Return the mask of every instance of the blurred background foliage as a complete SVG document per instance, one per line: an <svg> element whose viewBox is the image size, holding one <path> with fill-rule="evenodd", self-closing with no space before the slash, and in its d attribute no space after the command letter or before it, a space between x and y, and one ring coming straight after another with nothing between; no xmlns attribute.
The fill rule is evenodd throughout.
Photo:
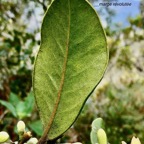
<svg viewBox="0 0 144 144"><path fill-rule="evenodd" d="M91 127L91 122L98 117L102 117L106 123L108 138L110 143L116 144L123 140L129 142L133 135L138 136L144 144L144 133L143 129L144 125L144 1L140 1L139 7L140 13L134 17L127 17L128 26L124 27L118 23L114 23L113 19L117 12L108 7L102 7L97 10L99 14L105 21L106 25L104 26L107 36L108 47L110 52L110 56L109 65L104 78L87 102L81 114L76 122L60 141L63 142L74 142L79 141L85 144L90 144L90 138L89 138ZM27 129L30 129L35 136L40 137L42 133L42 128L36 108L32 91L32 72L34 60L40 44L40 28L43 16L50 1L46 0L1 0L0 3L0 59L0 131L5 130L9 132L12 140L17 139L15 127L18 120L22 119L27 125ZM99 0L90 1L94 4L99 2ZM110 25L116 26L114 28Z"/></svg>

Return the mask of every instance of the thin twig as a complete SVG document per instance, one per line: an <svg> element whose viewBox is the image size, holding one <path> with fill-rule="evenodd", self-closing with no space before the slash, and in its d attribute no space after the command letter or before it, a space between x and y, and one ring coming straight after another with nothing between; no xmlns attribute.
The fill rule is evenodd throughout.
<svg viewBox="0 0 144 144"><path fill-rule="evenodd" d="M39 2L42 6L45 12L47 10L47 6L43 3L45 2L41 2L40 0L38 0L38 4Z"/></svg>
<svg viewBox="0 0 144 144"><path fill-rule="evenodd" d="M6 110L4 112L0 117L0 121L3 121L1 120L5 117L4 116L10 111Z"/></svg>

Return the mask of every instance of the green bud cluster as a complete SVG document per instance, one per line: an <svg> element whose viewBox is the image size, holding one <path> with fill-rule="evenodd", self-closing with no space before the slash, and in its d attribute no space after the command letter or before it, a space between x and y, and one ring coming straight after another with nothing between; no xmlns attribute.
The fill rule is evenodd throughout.
<svg viewBox="0 0 144 144"><path fill-rule="evenodd" d="M12 143L17 144L36 144L38 143L38 139L34 137L33 138L30 131L26 131L26 127L24 122L23 121L19 121L17 124L17 129L19 136L19 140L14 142L11 141L10 138L9 134L7 132L3 131L0 132L0 144L8 144ZM105 130L104 123L102 118L99 118L95 119L92 123L92 129L90 135L91 143L94 144L108 144L107 136ZM141 144L140 140L138 139L140 138L133 137L131 141L131 144ZM122 141L121 144L128 144L124 141ZM75 144L83 144L79 142L74 142L76 143L72 143Z"/></svg>
<svg viewBox="0 0 144 144"><path fill-rule="evenodd" d="M19 140L14 142L11 141L8 133L3 131L1 132L0 133L0 144L8 144L12 143L19 144L37 144L38 142L37 138L32 137L31 133L30 131L26 131L26 127L24 122L23 121L19 121L17 124L17 131L19 135Z"/></svg>
<svg viewBox="0 0 144 144"><path fill-rule="evenodd" d="M104 129L104 123L102 118L99 118L95 119L92 123L92 128L90 136L91 142L93 144L108 144L107 136L105 130L104 131L105 127ZM141 144L140 140L138 139L140 138L133 137L131 141L131 144ZM128 144L124 141L122 141L121 144Z"/></svg>
<svg viewBox="0 0 144 144"><path fill-rule="evenodd" d="M104 123L102 119L103 118L99 118L95 119L92 123L92 128L90 136L91 140L91 143L94 144L108 144L107 140L107 136L104 129Z"/></svg>
<svg viewBox="0 0 144 144"><path fill-rule="evenodd" d="M19 141L21 141L21 143L28 144L37 144L38 142L37 138L32 137L31 132L30 131L26 132L25 127L25 123L23 121L19 121L17 124L17 129L19 136Z"/></svg>

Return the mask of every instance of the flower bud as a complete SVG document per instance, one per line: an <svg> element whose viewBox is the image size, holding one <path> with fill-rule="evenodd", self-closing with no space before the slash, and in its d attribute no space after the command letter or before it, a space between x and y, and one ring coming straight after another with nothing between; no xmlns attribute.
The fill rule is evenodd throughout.
<svg viewBox="0 0 144 144"><path fill-rule="evenodd" d="M107 144L107 137L105 132L101 127L97 132L97 136L99 144Z"/></svg>
<svg viewBox="0 0 144 144"><path fill-rule="evenodd" d="M131 141L131 144L141 144L140 140L138 139L140 138L137 138L133 137Z"/></svg>
<svg viewBox="0 0 144 144"><path fill-rule="evenodd" d="M37 138L30 138L27 142L27 144L37 144L38 142Z"/></svg>
<svg viewBox="0 0 144 144"><path fill-rule="evenodd" d="M17 124L17 127L18 133L24 133L25 131L25 123L23 121L19 121Z"/></svg>
<svg viewBox="0 0 144 144"><path fill-rule="evenodd" d="M32 136L31 132L29 131L25 133L27 134L26 135L30 137Z"/></svg>
<svg viewBox="0 0 144 144"><path fill-rule="evenodd" d="M3 143L9 140L9 136L7 132L2 131L1 133L0 131L0 143Z"/></svg>

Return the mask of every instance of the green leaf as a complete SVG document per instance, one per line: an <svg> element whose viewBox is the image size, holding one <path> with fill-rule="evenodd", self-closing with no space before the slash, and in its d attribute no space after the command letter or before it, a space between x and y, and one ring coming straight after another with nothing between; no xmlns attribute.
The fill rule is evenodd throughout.
<svg viewBox="0 0 144 144"><path fill-rule="evenodd" d="M20 101L19 97L15 94L11 92L10 94L9 101L12 105L16 106L19 102Z"/></svg>
<svg viewBox="0 0 144 144"><path fill-rule="evenodd" d="M16 107L16 111L18 115L19 119L22 119L28 116L31 116L27 114L27 109L25 103L22 101L18 103ZM29 112L28 111L28 113L29 113Z"/></svg>
<svg viewBox="0 0 144 144"><path fill-rule="evenodd" d="M6 101L0 100L0 104L4 106L11 112L14 117L17 117L17 115L15 107L10 103Z"/></svg>
<svg viewBox="0 0 144 144"><path fill-rule="evenodd" d="M40 120L36 121L35 121L27 125L30 127L31 131L32 130L39 136L41 136L43 132L43 130L42 125Z"/></svg>
<svg viewBox="0 0 144 144"><path fill-rule="evenodd" d="M22 119L26 117L30 117L34 107L34 97L32 93L30 93L25 99L24 101L20 101L16 106L16 110L18 115L20 119Z"/></svg>
<svg viewBox="0 0 144 144"><path fill-rule="evenodd" d="M31 115L32 112L34 107L34 101L35 103L34 98L33 92L30 92L26 98L25 99L25 104L28 115Z"/></svg>
<svg viewBox="0 0 144 144"><path fill-rule="evenodd" d="M93 131L91 131L90 134L91 143L94 144L98 144L98 142L97 133Z"/></svg>
<svg viewBox="0 0 144 144"><path fill-rule="evenodd" d="M40 49L37 56L35 63L33 78L33 86L36 100L38 108L43 125L45 129L45 135L48 134L48 139L54 139L62 134L73 124L80 112L84 104L88 97L100 81L102 78L107 65L108 59L108 53L105 35L97 14L88 2L84 0L54 0L50 6L44 18L42 26L41 35L42 37Z"/></svg>
<svg viewBox="0 0 144 144"><path fill-rule="evenodd" d="M102 118L99 118L95 119L92 123L92 131L97 132L100 128L104 129L104 122Z"/></svg>

